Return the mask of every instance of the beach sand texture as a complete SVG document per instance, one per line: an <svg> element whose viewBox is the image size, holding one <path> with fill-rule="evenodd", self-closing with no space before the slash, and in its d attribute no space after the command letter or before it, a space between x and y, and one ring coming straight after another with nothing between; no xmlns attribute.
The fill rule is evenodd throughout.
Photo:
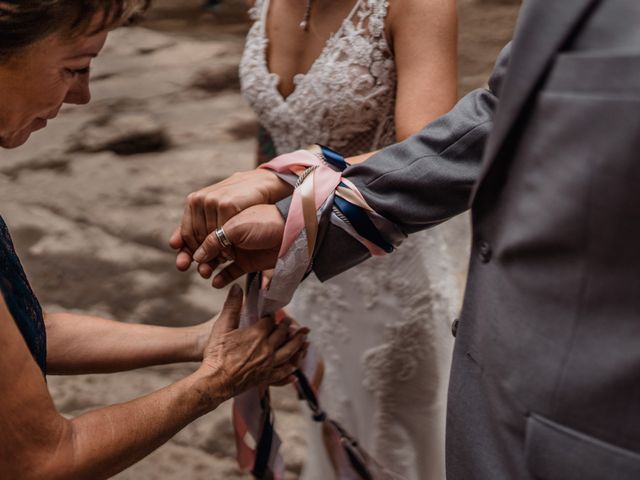
<svg viewBox="0 0 640 480"><path fill-rule="evenodd" d="M166 243L181 216L185 194L253 165L255 118L238 93L237 65L248 26L242 2L227 0L216 14L203 14L198 1L158 0L143 25L113 31L101 57L94 62L91 105L63 108L59 117L20 149L0 152L0 210L11 229L15 243L36 292L46 309L86 312L124 321L171 325L191 325L208 319L217 312L226 293L214 290L194 273L180 274L173 266L174 256ZM115 478L122 480L247 479L235 466L229 402L186 428L163 447ZM509 40L518 8L517 2L460 0L460 94L484 84L499 49ZM197 365L176 365L144 369L120 374L49 378L48 382L57 406L65 415L74 416L86 410L138 397L189 374ZM278 428L284 438L287 478L298 478L306 455L300 404L290 388L275 391ZM464 235L459 248L467 248Z"/></svg>

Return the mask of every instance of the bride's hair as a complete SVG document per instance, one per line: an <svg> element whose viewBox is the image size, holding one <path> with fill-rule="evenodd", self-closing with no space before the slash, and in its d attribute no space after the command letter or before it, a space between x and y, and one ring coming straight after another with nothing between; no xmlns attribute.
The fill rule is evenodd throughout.
<svg viewBox="0 0 640 480"><path fill-rule="evenodd" d="M71 37L79 35L97 33L104 30L113 28L127 22L147 9L151 0L0 0L0 61L8 59L26 47L51 34L60 32Z"/></svg>

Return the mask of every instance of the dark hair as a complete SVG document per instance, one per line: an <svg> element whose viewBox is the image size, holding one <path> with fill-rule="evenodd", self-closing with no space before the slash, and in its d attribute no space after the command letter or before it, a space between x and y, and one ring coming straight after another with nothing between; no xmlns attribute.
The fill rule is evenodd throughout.
<svg viewBox="0 0 640 480"><path fill-rule="evenodd" d="M24 48L51 34L59 31L72 37L77 35L97 33L116 26L143 12L150 5L150 0L0 0L0 61L7 59ZM97 15L101 15L101 20L98 25L91 23Z"/></svg>

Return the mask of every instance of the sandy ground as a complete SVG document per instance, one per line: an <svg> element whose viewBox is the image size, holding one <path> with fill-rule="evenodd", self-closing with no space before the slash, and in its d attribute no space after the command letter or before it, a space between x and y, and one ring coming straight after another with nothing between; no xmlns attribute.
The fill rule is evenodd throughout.
<svg viewBox="0 0 640 480"><path fill-rule="evenodd" d="M253 163L255 120L237 92L237 65L247 27L243 6L229 1L216 15L200 13L198 1L161 0L142 26L115 31L93 69L93 101L88 107L65 107L59 117L21 149L0 152L0 211L10 227L19 253L42 304L49 310L76 310L125 321L186 326L206 320L217 312L225 293L216 291L192 273L183 275L175 270L167 239L180 218L184 195L238 170L250 168ZM235 469L233 438L227 404L188 427L151 456L116 477L120 479L227 479L246 478ZM495 1L460 0L460 93L484 85L499 48L510 38L518 6ZM190 373L195 365L179 365L145 369L116 375L65 377L49 377L49 385L59 410L71 416L90 409L138 397ZM276 392L279 429L284 437L288 478L297 478L306 454L301 427L301 413L297 400L287 388Z"/></svg>

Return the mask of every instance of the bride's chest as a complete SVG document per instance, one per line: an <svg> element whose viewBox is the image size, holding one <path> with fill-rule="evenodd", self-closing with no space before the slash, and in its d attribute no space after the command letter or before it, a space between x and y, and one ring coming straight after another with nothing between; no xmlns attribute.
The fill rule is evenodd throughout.
<svg viewBox="0 0 640 480"><path fill-rule="evenodd" d="M292 2L288 0L270 0L264 5L262 15L264 20L263 27L265 38L269 39L267 47L264 53L268 70L280 78L279 91L285 97L292 93L295 87L293 79L296 75L304 74L310 71L316 61L324 52L328 39L342 32L343 24L347 21L352 21L352 12L358 0L335 0L313 4L312 14L306 11L306 1ZM301 28L301 21L309 18L309 24L307 28Z"/></svg>
<svg viewBox="0 0 640 480"><path fill-rule="evenodd" d="M289 45L287 50L279 48L282 57L276 56L269 62L269 44L257 22L248 34L240 69L242 93L254 110L260 115L278 115L282 117L292 113L303 113L310 118L315 112L338 111L350 117L366 117L368 112L375 114L393 100L396 82L395 62L384 39L374 38L350 23L343 25L341 34L329 38L307 67L308 59L304 56L295 61L286 62L285 57L294 57L297 53L295 44Z"/></svg>

